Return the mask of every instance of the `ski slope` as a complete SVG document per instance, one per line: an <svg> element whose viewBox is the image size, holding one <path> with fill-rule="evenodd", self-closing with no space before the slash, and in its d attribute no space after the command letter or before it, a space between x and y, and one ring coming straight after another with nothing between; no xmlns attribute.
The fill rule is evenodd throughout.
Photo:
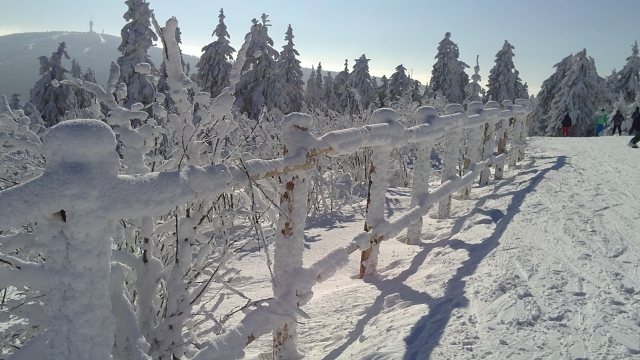
<svg viewBox="0 0 640 360"><path fill-rule="evenodd" d="M640 358L640 203L640 151L626 146L630 137L593 138L530 138L526 158L517 169L507 169L504 180L482 188L474 187L470 199L453 201L451 218L444 220L425 218L422 244L406 245L396 239L382 242L378 276L364 281L353 278L358 271L359 254L352 254L349 265L330 279L314 288L314 297L303 309L311 319L301 319L299 346L307 359L601 359ZM311 263L335 247L344 245L363 228L364 203L349 213L307 220L305 264ZM271 297L271 286L264 252L252 251L237 257L243 272L237 287L253 299ZM387 192L386 213L391 219L407 211L411 189L393 188ZM246 350L248 359L266 359L272 339L265 337L249 345Z"/></svg>

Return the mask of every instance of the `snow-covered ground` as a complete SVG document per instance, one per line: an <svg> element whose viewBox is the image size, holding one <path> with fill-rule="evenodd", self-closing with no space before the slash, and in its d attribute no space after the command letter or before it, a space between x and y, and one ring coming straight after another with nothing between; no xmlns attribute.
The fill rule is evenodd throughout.
<svg viewBox="0 0 640 360"><path fill-rule="evenodd" d="M518 169L507 169L504 180L483 188L474 187L470 200L454 200L451 218L445 220L425 219L422 244L406 245L396 239L382 242L378 277L364 281L353 278L358 269L359 254L352 254L349 265L330 279L314 288L314 298L302 308L311 318L301 319L299 344L307 359L613 359L640 357L640 203L640 151L626 146L629 136L593 138L530 138L527 158ZM364 204L349 213L324 219L308 219L304 264L310 264L335 247L346 245L363 227ZM242 271L238 288L254 299L269 297L272 293L264 252L252 251L238 257ZM388 191L386 205L387 216L392 218L406 212L410 197L410 189L396 188ZM267 335L247 347L247 359L263 359L270 350L271 339Z"/></svg>

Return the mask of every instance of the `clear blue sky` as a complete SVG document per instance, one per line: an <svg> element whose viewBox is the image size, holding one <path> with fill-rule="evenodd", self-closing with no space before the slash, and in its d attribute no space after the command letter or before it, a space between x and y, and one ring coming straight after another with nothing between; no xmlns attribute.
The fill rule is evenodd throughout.
<svg viewBox="0 0 640 360"><path fill-rule="evenodd" d="M237 49L251 25L251 20L267 12L272 25L269 34L280 51L287 26L292 25L301 62L306 68L321 62L325 70L340 71L346 58L351 69L354 60L364 54L370 59L370 70L373 76L390 75L399 63L413 71L413 77L424 83L428 82L439 42L447 31L452 33L452 40L459 45L461 60L472 66L467 72L472 75L476 55L480 55L482 85L486 84L489 71L494 65L495 55L507 39L515 48L514 62L523 81L529 83L530 91L536 95L542 82L554 72L552 66L566 56L586 48L588 54L594 58L600 76L608 76L614 68L620 70L631 51L631 45L640 35L640 0L493 0L487 1L431 0L346 0L342 1L272 0L148 0L161 25L171 16L176 16L181 27L184 53L199 55L199 48L215 40L211 35L218 21L217 16L220 8L224 8L232 45ZM123 0L23 0L19 3L0 0L0 35L23 32L64 30L71 31L88 31L89 20L92 15L95 31L118 36L125 22L122 16L127 9Z"/></svg>

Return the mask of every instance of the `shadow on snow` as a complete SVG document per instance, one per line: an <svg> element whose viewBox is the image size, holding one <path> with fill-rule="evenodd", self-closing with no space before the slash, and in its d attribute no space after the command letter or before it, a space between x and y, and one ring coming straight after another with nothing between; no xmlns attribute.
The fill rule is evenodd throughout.
<svg viewBox="0 0 640 360"><path fill-rule="evenodd" d="M385 297L392 294L400 294L402 300L417 304L425 304L429 306L429 313L419 319L405 339L406 349L403 359L427 359L438 344L454 309L467 306L468 300L464 295L465 282L464 278L474 273L479 263L494 249L499 245L498 241L519 209L528 193L532 191L547 173L552 170L558 170L565 165L566 157L556 157L556 164L539 172L531 179L526 187L520 190L504 194L497 194L498 190L515 181L515 176L496 185L492 193L478 200L473 211L456 220L450 236L433 243L423 243L412 245L422 248L412 260L409 267L394 278L365 280L378 288L380 293L362 318L358 320L346 341L323 358L325 360L335 359L339 356L362 335L367 324L384 310ZM404 284L409 277L415 274L433 249L448 246L454 249L466 249L470 257L460 265L456 273L447 283L444 297L434 298L425 292L419 292ZM457 239L452 239L461 229L464 222L476 213L483 213L496 223L494 233L479 244L469 244ZM480 209L488 200L512 195L513 197L505 214L499 209L488 210ZM517 174L516 177L524 173L530 174L536 171L528 170Z"/></svg>

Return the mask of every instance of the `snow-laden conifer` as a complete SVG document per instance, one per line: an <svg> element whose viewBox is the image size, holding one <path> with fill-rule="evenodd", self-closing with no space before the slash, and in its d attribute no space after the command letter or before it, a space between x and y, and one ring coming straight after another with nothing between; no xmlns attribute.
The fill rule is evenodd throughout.
<svg viewBox="0 0 640 360"><path fill-rule="evenodd" d="M385 107L389 105L389 100L390 96L389 91L389 81L385 74L381 78L381 83L375 90L378 102L381 107Z"/></svg>
<svg viewBox="0 0 640 360"><path fill-rule="evenodd" d="M343 71L342 71L337 74L336 75L334 79L334 91L338 99L342 99L341 98L345 90L345 84L349 77L348 59L345 59L344 67Z"/></svg>
<svg viewBox="0 0 640 360"><path fill-rule="evenodd" d="M320 61L316 69L316 85L318 89L318 92L320 93L322 92L323 84L322 66Z"/></svg>
<svg viewBox="0 0 640 360"><path fill-rule="evenodd" d="M224 22L224 14L223 9L220 9L219 22L212 35L217 37L217 40L207 45L202 48L203 53L199 61L196 65L198 69L197 74L197 78L200 83L201 90L209 93L214 98L221 93L223 89L229 85L230 74L232 67L233 54L236 50L230 44L229 39L230 35Z"/></svg>
<svg viewBox="0 0 640 360"><path fill-rule="evenodd" d="M371 60L366 58L364 53L360 58L356 59L351 73L345 85L356 91L359 95L359 99L362 109L365 109L369 107L373 101L374 91L371 84L371 77L369 73L369 69L368 62Z"/></svg>
<svg viewBox="0 0 640 360"><path fill-rule="evenodd" d="M406 68L401 64L396 67L394 72L389 79L389 91L392 101L398 100L410 87L410 80L406 73Z"/></svg>
<svg viewBox="0 0 640 360"><path fill-rule="evenodd" d="M482 87L479 83L481 81L481 77L479 74L480 69L479 64L479 54L476 58L476 65L474 68L474 73L471 77L471 81L465 88L465 93L466 97L464 101L464 105L468 104L475 101L482 101L481 95Z"/></svg>
<svg viewBox="0 0 640 360"><path fill-rule="evenodd" d="M553 66L557 69L549 78L543 81L541 88L537 96L537 105L533 107L532 118L532 123L530 129L530 135L543 135L549 123L549 119L548 115L551 108L551 104L556 95L561 89L561 84L567 72L571 67L571 63L573 55L569 55Z"/></svg>
<svg viewBox="0 0 640 360"><path fill-rule="evenodd" d="M305 94L304 98L306 103L308 107L312 108L316 108L320 106L320 93L318 92L318 88L316 84L316 72L314 66L312 65L311 73L306 83Z"/></svg>
<svg viewBox="0 0 640 360"><path fill-rule="evenodd" d="M65 113L74 109L76 100L73 90L66 86L52 86L52 82L59 82L67 79L66 74L70 72L62 66L62 58L69 59L69 56L66 51L66 45L63 41L49 59L45 56L40 56L40 68L39 72L42 77L38 81L30 92L30 101L40 113L45 122L46 126L50 127L60 122Z"/></svg>
<svg viewBox="0 0 640 360"><path fill-rule="evenodd" d="M338 110L340 104L338 99L334 91L334 82L330 71L326 73L328 74L324 77L323 90L321 94L321 98L324 99L324 104L327 109L334 111Z"/></svg>
<svg viewBox="0 0 640 360"><path fill-rule="evenodd" d="M254 19L250 32L251 38L240 80L236 87L236 99L235 104L241 113L245 113L253 120L257 119L264 109L277 108L286 113L289 106L289 100L286 93L286 85L278 71L277 62L279 58L279 52L273 48L274 43L268 34L269 21L267 14L262 14L261 21Z"/></svg>
<svg viewBox="0 0 640 360"><path fill-rule="evenodd" d="M92 94L81 88L74 88L74 94L76 98L76 109L84 109L90 107L94 102L95 96ZM81 67L74 58L72 61L71 75L75 78L93 82L95 83L95 74L89 68L83 75Z"/></svg>
<svg viewBox="0 0 640 360"><path fill-rule="evenodd" d="M551 108L549 112L549 122L545 131L544 135L559 135L559 131L562 119L568 113L572 120L571 134L575 136L586 136L592 133L595 127L593 116L602 103L602 99L604 80L598 76L593 58L587 56L586 49L572 57L570 69L566 72L565 76L560 85L560 90L554 98L551 104Z"/></svg>
<svg viewBox="0 0 640 360"><path fill-rule="evenodd" d="M297 112L301 111L305 99L304 82L302 78L303 74L300 64L300 62L295 56L299 56L299 52L294 48L295 44L293 42L294 37L291 25L289 25L285 36L286 43L283 47L283 49L280 54L279 67L279 71L284 82L287 86L287 95L290 101L288 112Z"/></svg>
<svg viewBox="0 0 640 360"><path fill-rule="evenodd" d="M486 95L491 96L491 100L501 102L504 100L514 100L520 96L524 96L526 90L519 78L513 62L514 55L513 50L514 48L506 39L503 48L496 54L495 65L491 70L489 75ZM528 98L528 93L524 98Z"/></svg>
<svg viewBox="0 0 640 360"><path fill-rule="evenodd" d="M153 63L147 52L148 50L158 38L151 28L151 20L152 13L146 0L128 0L124 2L129 8L122 17L127 21L121 31L122 41L118 49L122 55L117 60L121 72L119 82L127 85L127 96L125 99L125 106L128 107L137 102L148 104L153 102L156 91L151 83L147 81L145 74L141 74L135 71L136 64L147 63L154 67Z"/></svg>
<svg viewBox="0 0 640 360"><path fill-rule="evenodd" d="M627 58L627 62L620 72L619 72L615 89L619 93L623 93L625 97L625 101L628 103L635 101L636 95L640 90L640 62L639 51L637 42L636 40L632 46L632 54Z"/></svg>
<svg viewBox="0 0 640 360"><path fill-rule="evenodd" d="M447 32L443 40L439 43L438 50L435 59L437 60L433 67L430 83L431 93L441 92L449 102L456 103L462 103L465 97L463 92L468 81L468 76L465 77L464 70L468 65L458 60L459 56L459 52L458 45L451 41L451 33Z"/></svg>
<svg viewBox="0 0 640 360"><path fill-rule="evenodd" d="M22 109L22 106L20 104L20 94L16 94L18 93L15 94L14 93L9 101L9 107L13 110L17 110Z"/></svg>

